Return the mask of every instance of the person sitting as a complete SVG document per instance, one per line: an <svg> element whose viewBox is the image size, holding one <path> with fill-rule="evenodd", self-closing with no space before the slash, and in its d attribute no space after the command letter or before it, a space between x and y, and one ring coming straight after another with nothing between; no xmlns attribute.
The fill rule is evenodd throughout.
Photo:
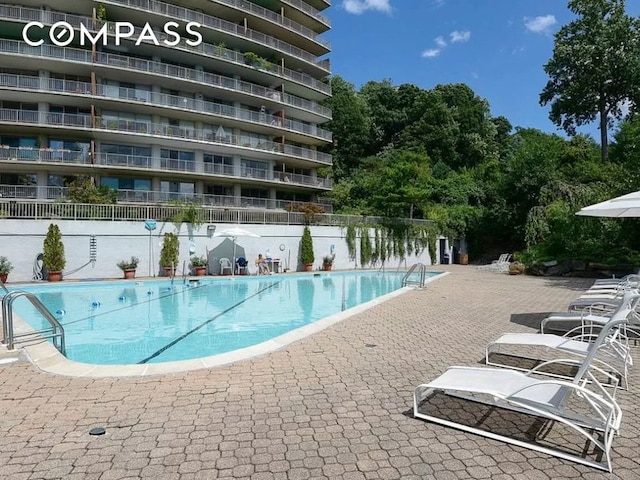
<svg viewBox="0 0 640 480"><path fill-rule="evenodd" d="M262 275L269 275L270 273L266 259L261 255L263 254L259 254L257 259L256 259L255 263L257 267L257 274Z"/></svg>

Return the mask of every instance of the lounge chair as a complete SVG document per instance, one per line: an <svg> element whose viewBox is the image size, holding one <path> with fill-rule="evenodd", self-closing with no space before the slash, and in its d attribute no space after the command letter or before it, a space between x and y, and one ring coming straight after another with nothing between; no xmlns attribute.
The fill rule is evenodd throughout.
<svg viewBox="0 0 640 480"><path fill-rule="evenodd" d="M569 306L572 311L552 313L541 321L541 333L548 333L550 324L561 323L565 325L570 322L573 325L577 323L582 326L595 325L603 325L610 321L613 315L626 308L638 293L632 290L624 292L621 297L610 300L599 300L585 301L581 309L571 307L576 305L576 300Z"/></svg>
<svg viewBox="0 0 640 480"><path fill-rule="evenodd" d="M505 354L510 357L525 358L539 360L547 359L547 354L566 355L581 358L585 358L594 347L600 349L593 360L600 366L611 374L619 377L624 388L628 389L628 370L632 363L625 323L620 328L610 329L610 334L599 346L591 341L597 338L592 324L578 326L562 336L550 334L526 333L506 333L486 347L486 365L505 367L525 371L527 370L516 365L502 363L498 361L501 357L495 354ZM633 299L611 317L609 321L627 320L638 325L637 307L640 302L640 295L636 295ZM569 378L564 375L552 372L537 371L542 374L562 378ZM598 324L596 331L604 324ZM543 355L534 355L539 352Z"/></svg>
<svg viewBox="0 0 640 480"><path fill-rule="evenodd" d="M541 379L535 376L538 369L554 362L547 362L525 373L513 370L478 367L450 367L439 377L428 383L420 385L414 390L414 417L419 418L548 454L611 472L610 452L614 436L620 428L622 413L614 398L615 390L611 392L600 384L593 372L606 376L613 382L618 380L591 364L598 350L594 347L581 362L564 359L563 364L572 364L579 367L571 382L557 379ZM481 429L485 416L470 425L421 412L421 407L428 406L431 396L440 391L447 395L506 409L561 423L584 437L602 452L603 464L589 458L521 439ZM598 346L605 341L611 329L616 328L627 320L609 322L604 326L594 343ZM549 427L546 423L535 432L526 432L539 434L541 428ZM587 447L581 447L581 451L587 451Z"/></svg>
<svg viewBox="0 0 640 480"><path fill-rule="evenodd" d="M493 261L491 264L481 266L480 269L501 273L507 272L510 264L511 254L505 253L500 255L498 259Z"/></svg>

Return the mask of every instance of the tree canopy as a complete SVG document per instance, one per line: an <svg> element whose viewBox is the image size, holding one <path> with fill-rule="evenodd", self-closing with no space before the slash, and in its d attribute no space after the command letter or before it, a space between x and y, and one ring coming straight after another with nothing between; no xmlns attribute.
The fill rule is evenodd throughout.
<svg viewBox="0 0 640 480"><path fill-rule="evenodd" d="M551 104L549 119L573 136L577 127L593 122L598 116L601 140L601 154L603 161L608 155L608 131L613 120L621 120L627 107L635 112L640 101L640 20L625 14L625 0L570 0L568 6L577 18L561 28L556 34L553 56L543 68L550 78L540 95L540 103L544 105Z"/></svg>

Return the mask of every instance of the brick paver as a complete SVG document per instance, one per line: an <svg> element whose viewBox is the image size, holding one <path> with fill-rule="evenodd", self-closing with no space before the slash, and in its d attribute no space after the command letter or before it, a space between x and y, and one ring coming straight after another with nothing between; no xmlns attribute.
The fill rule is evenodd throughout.
<svg viewBox="0 0 640 480"><path fill-rule="evenodd" d="M589 281L508 276L480 271L472 267L450 266L451 275L430 284L427 290L410 292L271 354L219 368L145 378L87 379L56 376L38 371L26 360L0 366L0 477L12 479L93 479L100 480L142 478L186 480L239 478L256 480L480 478L505 479L589 478L639 478L640 424L637 412L639 374L632 372L630 390L617 394L623 411L623 428L614 442L612 475L549 456L412 418L412 391L415 386L436 377L449 365L478 365L483 361L485 345L505 331L533 331L543 312L561 310L588 285ZM88 436L89 429L102 425L108 430L105 436ZM585 445L572 445L580 451Z"/></svg>

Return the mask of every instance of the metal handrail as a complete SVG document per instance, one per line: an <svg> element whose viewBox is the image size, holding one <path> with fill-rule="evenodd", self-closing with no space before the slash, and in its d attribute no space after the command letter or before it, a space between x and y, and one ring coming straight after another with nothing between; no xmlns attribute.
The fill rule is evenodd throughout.
<svg viewBox="0 0 640 480"><path fill-rule="evenodd" d="M62 326L41 301L33 293L19 290L9 292L3 297L2 302L3 326L3 340L8 350L13 350L16 343L36 340L32 337L38 336L42 339L52 338L54 346L64 355L65 353L65 342L64 329ZM12 307L15 300L22 297L26 298L43 316L47 322L52 326L49 335L42 335L49 332L49 329L37 330L32 332L14 335L13 309Z"/></svg>
<svg viewBox="0 0 640 480"><path fill-rule="evenodd" d="M416 263L411 267L403 277L402 282L402 286L416 285L420 288L424 288L425 284L426 284L425 280L426 276L426 266L422 263ZM410 277L418 268L420 276L419 281L413 281L409 280Z"/></svg>

